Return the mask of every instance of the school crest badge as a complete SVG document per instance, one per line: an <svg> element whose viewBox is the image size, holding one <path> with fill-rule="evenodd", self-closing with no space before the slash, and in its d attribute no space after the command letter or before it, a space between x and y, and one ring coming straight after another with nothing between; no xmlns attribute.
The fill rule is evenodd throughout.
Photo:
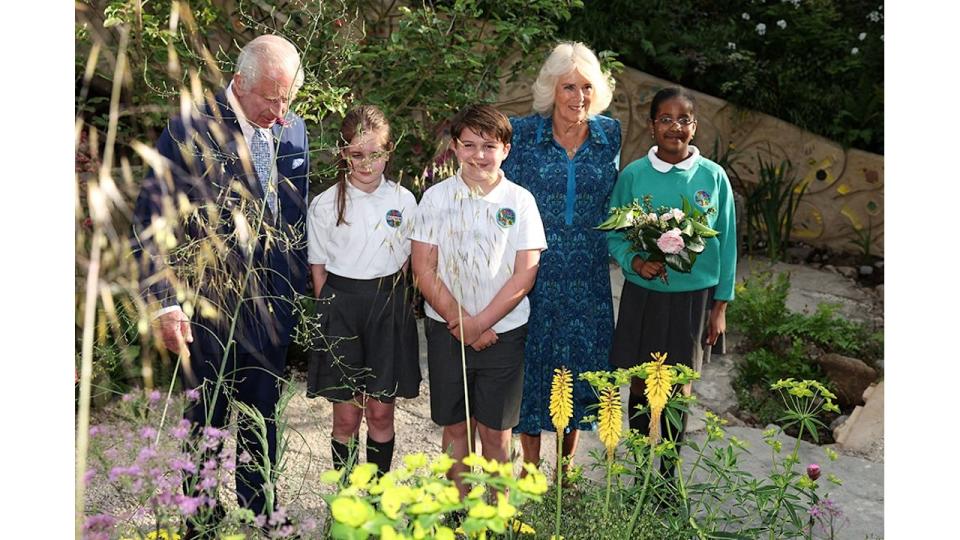
<svg viewBox="0 0 960 540"><path fill-rule="evenodd" d="M402 214L399 210L391 209L386 213L385 218L387 225L393 228L397 228L401 225L402 221Z"/></svg>
<svg viewBox="0 0 960 540"><path fill-rule="evenodd" d="M516 214L514 210L510 208L500 208L496 215L496 220L498 225L502 228L507 228L511 227L515 224L516 218Z"/></svg>
<svg viewBox="0 0 960 540"><path fill-rule="evenodd" d="M697 205L704 209L708 208L711 204L711 195L708 191L702 190L698 190L695 195L695 201Z"/></svg>

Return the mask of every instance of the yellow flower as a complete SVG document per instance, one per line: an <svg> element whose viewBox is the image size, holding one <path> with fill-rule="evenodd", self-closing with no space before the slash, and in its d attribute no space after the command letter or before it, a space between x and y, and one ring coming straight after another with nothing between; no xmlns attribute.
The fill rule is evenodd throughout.
<svg viewBox="0 0 960 540"><path fill-rule="evenodd" d="M457 505L460 501L459 490L453 486L446 486L437 495L437 500L444 505Z"/></svg>
<svg viewBox="0 0 960 540"><path fill-rule="evenodd" d="M363 501L353 497L338 497L331 503L331 512L335 520L355 528L361 526L369 519L373 517L374 513L371 507Z"/></svg>
<svg viewBox="0 0 960 540"><path fill-rule="evenodd" d="M601 392L599 408L599 421L598 432L601 442L605 445L609 458L612 459L616 447L619 441L622 430L622 403L618 388L612 387L608 387Z"/></svg>
<svg viewBox="0 0 960 540"><path fill-rule="evenodd" d="M439 511L440 505L431 495L426 495L423 500L409 507L408 512L413 515L426 514L431 514Z"/></svg>
<svg viewBox="0 0 960 540"><path fill-rule="evenodd" d="M406 499L406 498L403 488L392 488L386 490L383 494L380 501L380 506L384 514L391 519L397 519L399 511Z"/></svg>
<svg viewBox="0 0 960 540"><path fill-rule="evenodd" d="M320 479L322 483L329 484L335 484L339 482L342 476L343 470L329 470L321 474Z"/></svg>
<svg viewBox="0 0 960 540"><path fill-rule="evenodd" d="M455 462L448 454L442 453L430 465L431 472L435 474L445 474Z"/></svg>
<svg viewBox="0 0 960 540"><path fill-rule="evenodd" d="M171 535L167 529L161 529L158 531L154 530L149 532L145 537L146 540L180 540L181 536L175 532Z"/></svg>
<svg viewBox="0 0 960 540"><path fill-rule="evenodd" d="M482 501L480 501L468 511L468 516L470 517L480 519L490 519L497 515L497 509Z"/></svg>
<svg viewBox="0 0 960 540"><path fill-rule="evenodd" d="M362 489L366 487L374 476L377 470L377 465L370 463L364 463L355 467L349 477L351 487Z"/></svg>
<svg viewBox="0 0 960 540"><path fill-rule="evenodd" d="M566 428L573 414L572 391L572 374L566 367L554 369L555 373L552 382L549 409L554 426L559 433Z"/></svg>
<svg viewBox="0 0 960 540"><path fill-rule="evenodd" d="M480 455L472 453L462 459L463 464L470 468L478 467L482 468L486 466L486 459Z"/></svg>
<svg viewBox="0 0 960 540"><path fill-rule="evenodd" d="M497 516L503 519L508 519L517 514L517 508L508 502L507 498L503 493L499 492L497 494Z"/></svg>
<svg viewBox="0 0 960 540"><path fill-rule="evenodd" d="M392 527L385 524L380 527L380 536L381 540L403 540L407 537L399 533Z"/></svg>
<svg viewBox="0 0 960 540"><path fill-rule="evenodd" d="M486 493L486 488L482 485L477 485L468 493L467 498L470 499L477 499L482 497Z"/></svg>
<svg viewBox="0 0 960 540"><path fill-rule="evenodd" d="M427 465L427 458L425 454L421 453L414 454L409 454L403 457L403 461L406 468L412 472Z"/></svg>
<svg viewBox="0 0 960 540"><path fill-rule="evenodd" d="M645 382L645 393L651 414L649 431L651 441L655 444L659 441L660 433L660 420L661 414L666 405L673 382L673 374L669 367L664 365L667 355L666 353L653 352L651 355L655 361L644 364L647 374Z"/></svg>
<svg viewBox="0 0 960 540"><path fill-rule="evenodd" d="M436 530L434 538L437 540L455 540L455 535L453 530L447 527L443 526L438 526Z"/></svg>
<svg viewBox="0 0 960 540"><path fill-rule="evenodd" d="M517 481L517 488L523 492L535 495L541 495L547 491L548 489L546 478L539 470L527 468L529 474L525 477Z"/></svg>

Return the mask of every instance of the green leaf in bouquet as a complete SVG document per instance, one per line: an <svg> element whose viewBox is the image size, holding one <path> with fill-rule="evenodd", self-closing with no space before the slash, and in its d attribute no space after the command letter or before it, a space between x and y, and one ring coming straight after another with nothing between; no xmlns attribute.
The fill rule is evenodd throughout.
<svg viewBox="0 0 960 540"><path fill-rule="evenodd" d="M700 236L705 238L709 238L713 237L718 236L719 232L695 220L691 220L692 225L695 232Z"/></svg>
<svg viewBox="0 0 960 540"><path fill-rule="evenodd" d="M693 220L689 219L685 219L681 225L680 229L682 234L688 237L694 236Z"/></svg>
<svg viewBox="0 0 960 540"><path fill-rule="evenodd" d="M664 261L667 266L676 271L683 273L688 273L692 270L692 265L690 261L686 256L686 251L682 251L677 254L664 254Z"/></svg>
<svg viewBox="0 0 960 540"><path fill-rule="evenodd" d="M609 217L602 223L594 228L596 230L616 230L624 227L623 223L626 221L625 217L625 213L622 208L611 209Z"/></svg>
<svg viewBox="0 0 960 540"><path fill-rule="evenodd" d="M681 195L682 202L681 209L685 215L690 215L693 211L693 209L686 197Z"/></svg>
<svg viewBox="0 0 960 540"><path fill-rule="evenodd" d="M692 236L685 240L685 245L688 250L694 253L701 253L705 248L706 244L700 236Z"/></svg>

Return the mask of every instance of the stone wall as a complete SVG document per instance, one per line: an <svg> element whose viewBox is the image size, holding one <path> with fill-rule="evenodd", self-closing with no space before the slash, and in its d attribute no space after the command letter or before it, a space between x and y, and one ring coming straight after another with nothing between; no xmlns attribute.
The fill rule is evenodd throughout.
<svg viewBox="0 0 960 540"><path fill-rule="evenodd" d="M766 162L780 163L784 159L789 159L799 180L808 186L794 221L793 239L840 252L859 253L858 248L849 242L855 237L852 229L864 230L872 226L873 243L871 253L883 256L883 189L884 177L883 156L852 149L847 150L833 141L813 134L769 115L740 109L722 99L693 91L698 103L698 130L694 142L706 156L715 159L717 150L722 154L731 149L728 173L745 182L756 182L758 174L758 154ZM608 114L620 120L623 128L622 167L642 157L653 143L648 128L649 106L656 91L673 83L626 67L617 77L617 88ZM508 114L530 114L532 100L531 79L508 83L503 90L499 107Z"/></svg>

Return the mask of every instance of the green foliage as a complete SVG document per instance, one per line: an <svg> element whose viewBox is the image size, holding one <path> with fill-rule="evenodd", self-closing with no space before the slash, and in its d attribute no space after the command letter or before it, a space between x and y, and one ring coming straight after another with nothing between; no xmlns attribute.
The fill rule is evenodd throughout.
<svg viewBox="0 0 960 540"><path fill-rule="evenodd" d="M847 320L837 314L838 305L820 304L813 314L793 313L786 308L786 301L789 290L789 276L785 273L760 272L747 277L736 285L737 300L729 305L727 312L729 324L744 335L749 351L738 366L734 386L740 408L754 414L761 424L779 423L785 411L780 401L765 389L782 379L792 378L825 381L826 377L815 361L821 353L832 352L861 359L871 365L883 355L882 334L873 331L863 323Z"/></svg>
<svg viewBox="0 0 960 540"><path fill-rule="evenodd" d="M728 304L727 315L729 323L745 336L752 346L756 347L768 344L778 328L785 322L789 315L786 306L790 283L788 274L784 273L773 274L769 272L753 273L735 285L736 301Z"/></svg>
<svg viewBox="0 0 960 540"><path fill-rule="evenodd" d="M760 110L847 145L883 154L883 3L865 0L842 2L837 0L749 2L730 0L703 2L692 0L665 2L658 0L585 0L585 7L560 28L566 34L600 49L609 49L619 53L624 62L641 70L723 98L745 108Z"/></svg>
<svg viewBox="0 0 960 540"><path fill-rule="evenodd" d="M446 148L437 141L444 135L446 124L456 111L469 104L490 101L499 91L502 79L509 79L541 62L541 51L555 40L558 22L570 18L572 10L581 6L580 0L510 0L498 2L486 2L475 0L456 0L413 7L402 6L378 17L368 14L365 20L368 34L359 42L358 51L342 80L352 89L351 98L358 103L370 103L380 106L392 123L394 132L405 139L393 156L392 167L403 178L411 180L421 175Z"/></svg>
<svg viewBox="0 0 960 540"><path fill-rule="evenodd" d="M785 159L778 165L766 162L758 154L759 176L758 181L754 184L739 182L740 188L746 199L747 247L748 251L752 250L758 239L764 242L768 256L771 260L780 260L783 256L791 235L795 212L809 184L804 183L800 184L790 161Z"/></svg>

